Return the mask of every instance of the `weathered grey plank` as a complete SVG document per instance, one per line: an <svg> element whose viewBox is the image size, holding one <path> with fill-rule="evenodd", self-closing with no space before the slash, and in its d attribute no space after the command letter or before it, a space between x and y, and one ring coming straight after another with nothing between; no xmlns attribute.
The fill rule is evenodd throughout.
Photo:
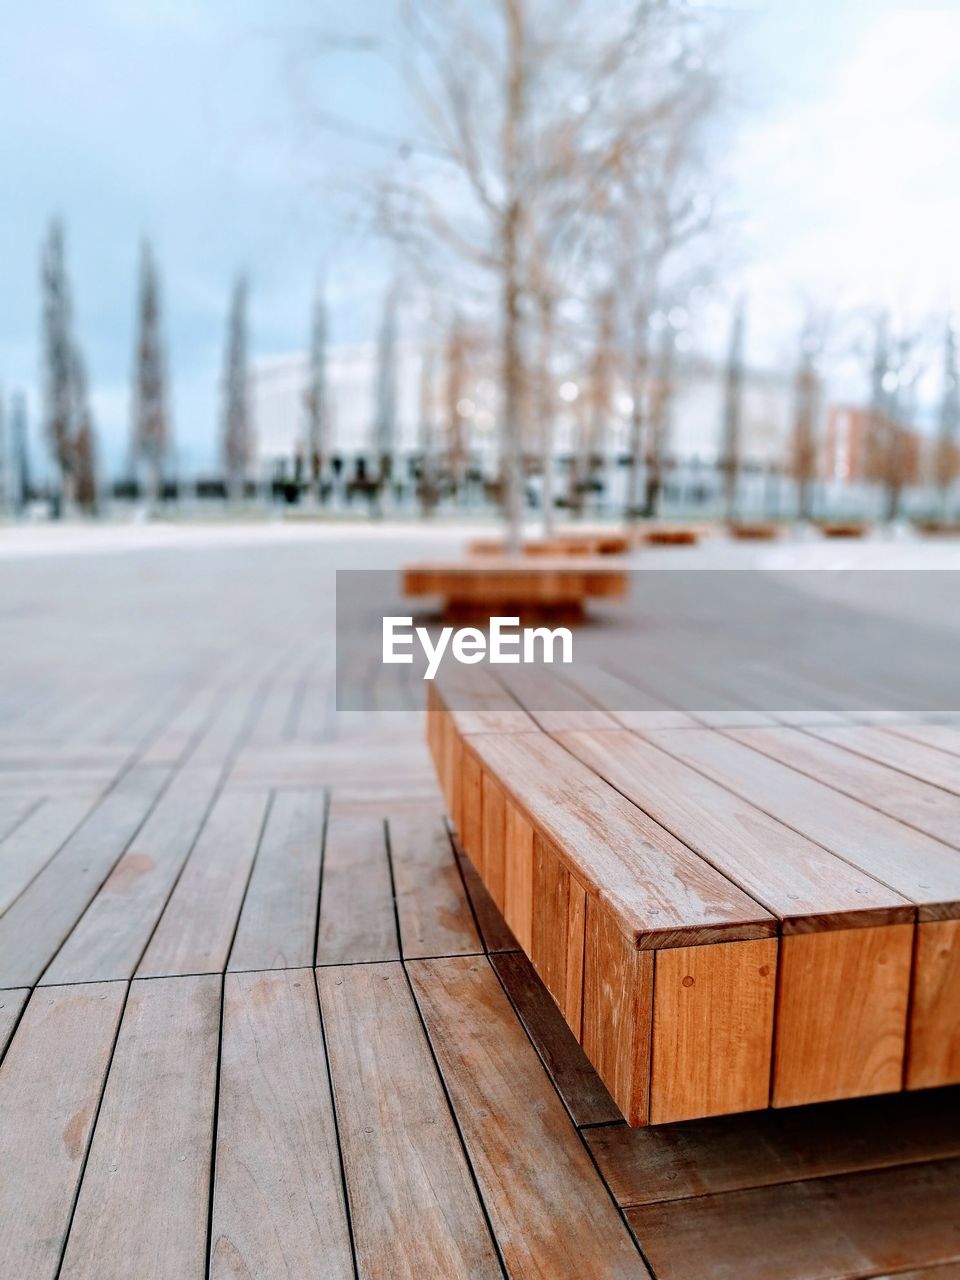
<svg viewBox="0 0 960 1280"><path fill-rule="evenodd" d="M208 1202L218 1045L221 978L211 975L134 982L131 987L64 1258L62 1280L191 1280L203 1276L207 1242Z"/></svg>
<svg viewBox="0 0 960 1280"><path fill-rule="evenodd" d="M109 876L42 977L43 984L109 980L131 977L149 940L172 887L192 847L214 795L221 772L215 768L187 769L175 778Z"/></svg>
<svg viewBox="0 0 960 1280"><path fill-rule="evenodd" d="M318 969L317 974L328 1047L361 1280L390 1276L392 1280L421 1280L425 1277L500 1277L501 1271L402 967L398 964L366 964Z"/></svg>
<svg viewBox="0 0 960 1280"><path fill-rule="evenodd" d="M342 817L333 812L329 820L325 848L316 955L318 964L339 964L393 960L400 956L383 820L372 817Z"/></svg>
<svg viewBox="0 0 960 1280"><path fill-rule="evenodd" d="M34 992L0 1071L0 1245L0 1274L13 1280L42 1280L56 1276L73 1203L126 992L125 983L72 988L56 988Z"/></svg>
<svg viewBox="0 0 960 1280"><path fill-rule="evenodd" d="M0 919L0 986L32 985L42 973L141 825L166 782L169 772L159 766L134 767L101 802Z"/></svg>
<svg viewBox="0 0 960 1280"><path fill-rule="evenodd" d="M268 793L262 790L240 791L228 789L220 794L205 823L138 968L137 977L164 976L219 972L225 967L268 806Z"/></svg>
<svg viewBox="0 0 960 1280"><path fill-rule="evenodd" d="M306 1276L336 1280L352 1274L352 1257L333 1112L313 972L309 970L230 974L225 979L223 1027L212 1238L211 1277L215 1280L236 1280L239 1276L281 1280Z"/></svg>
<svg viewBox="0 0 960 1280"><path fill-rule="evenodd" d="M281 791L274 796L238 924L228 966L232 970L251 970L308 966L313 965L326 801L322 791Z"/></svg>
<svg viewBox="0 0 960 1280"><path fill-rule="evenodd" d="M591 1161L486 959L466 957L409 962L409 973L511 1278L549 1277L553 1280L614 1280L619 1277L648 1277L647 1271Z"/></svg>
<svg viewBox="0 0 960 1280"><path fill-rule="evenodd" d="M389 819L388 826L402 948L405 958L479 953L482 949L442 815L419 816L395 815Z"/></svg>

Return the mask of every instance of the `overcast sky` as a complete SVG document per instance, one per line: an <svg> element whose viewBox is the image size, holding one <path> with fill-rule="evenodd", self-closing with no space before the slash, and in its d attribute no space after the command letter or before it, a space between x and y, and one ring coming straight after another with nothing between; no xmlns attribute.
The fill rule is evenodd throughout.
<svg viewBox="0 0 960 1280"><path fill-rule="evenodd" d="M119 459L126 436L136 260L141 235L152 237L162 267L179 453L190 468L212 457L223 328L231 279L240 267L251 273L253 354L270 355L304 346L314 276L328 262L334 341L354 341L372 336L381 282L374 251L344 240L336 202L325 189L329 174L350 173L349 149L312 124L309 103L322 99L347 114L390 126L396 111L393 88L370 58L353 54L309 56L317 31L376 31L392 0L353 0L350 6L306 0L33 0L3 5L0 64L0 384L27 389L35 417L39 327L38 254L43 229L54 212L66 219L77 320L94 387L94 410L110 461ZM883 301L912 316L960 298L960 53L960 2L934 7L888 5L879 0L784 0L742 7L730 51L735 105L716 165L742 222L726 292L750 295L750 358L766 364L789 354L803 296L823 297L844 307ZM700 332L703 343L717 345L719 307Z"/></svg>

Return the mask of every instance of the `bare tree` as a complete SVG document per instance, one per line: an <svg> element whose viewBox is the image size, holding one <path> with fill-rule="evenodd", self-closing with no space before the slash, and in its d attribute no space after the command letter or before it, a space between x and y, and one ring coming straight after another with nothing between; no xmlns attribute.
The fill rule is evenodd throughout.
<svg viewBox="0 0 960 1280"><path fill-rule="evenodd" d="M913 472L914 437L911 425L916 388L923 370L919 356L927 335L922 325L912 329L905 326L892 337L889 315L883 311L876 317L871 365L866 466L868 478L879 484L884 492L884 519L893 522L900 514L903 491Z"/></svg>
<svg viewBox="0 0 960 1280"><path fill-rule="evenodd" d="M43 298L43 367L44 429L59 477L61 498L68 503L71 499L75 472L76 416L74 374L76 362L72 322L72 303L66 270L63 225L55 219L50 226L41 256L41 279Z"/></svg>
<svg viewBox="0 0 960 1280"><path fill-rule="evenodd" d="M745 303L741 297L735 306L725 372L723 423L720 467L723 480L724 511L727 520L732 521L736 517L739 479L741 465L742 399L744 372L744 349Z"/></svg>
<svg viewBox="0 0 960 1280"><path fill-rule="evenodd" d="M249 397L247 319L247 279L242 275L235 281L229 315L223 379L223 401L221 437L223 463L229 497L233 502L242 499L253 450L252 424Z"/></svg>
<svg viewBox="0 0 960 1280"><path fill-rule="evenodd" d="M87 378L83 358L74 350L72 380L74 390L76 413L76 432L74 444L74 458L75 498L79 508L89 514L95 514L98 506L98 490L96 468L96 438L89 401Z"/></svg>
<svg viewBox="0 0 960 1280"><path fill-rule="evenodd" d="M327 341L327 310L324 289L319 285L314 301L311 333L307 387L304 394L305 424L305 445L308 462L311 490L315 501L319 501L323 473L329 459L330 444L329 439L330 416L329 412L326 377Z"/></svg>
<svg viewBox="0 0 960 1280"><path fill-rule="evenodd" d="M160 285L150 244L145 241L142 246L137 311L137 337L135 350L131 455L134 468L145 465L148 497L151 506L157 502L162 491L165 464L171 448L171 436L168 404L166 358L162 333Z"/></svg>
<svg viewBox="0 0 960 1280"><path fill-rule="evenodd" d="M940 495L941 509L944 517L948 517L950 492L960 475L960 442L957 437L960 430L960 374L958 364L956 337L952 322L948 319L945 329L943 353L942 390L939 420L939 429L935 459L935 481Z"/></svg>
<svg viewBox="0 0 960 1280"><path fill-rule="evenodd" d="M445 345L444 412L446 427L446 457L454 492L460 494L465 486L470 451L467 419L461 410L466 394L471 343L462 314L455 310L448 331Z"/></svg>
<svg viewBox="0 0 960 1280"><path fill-rule="evenodd" d="M548 291L553 306L563 292L561 265L606 210L607 195L625 151L650 134L684 99L690 68L677 53L677 36L700 20L688 7L673 0L615 3L600 9L586 0L567 0L560 11L541 0L502 0L476 7L449 0L419 0L406 6L407 70L424 129L419 148L403 148L403 173L389 185L384 205L387 222L409 251L426 256L443 252L454 266L492 282L498 316L499 343L501 467L510 547L519 545L524 502L522 408L531 401L525 356L525 328L538 310L542 336L543 309L534 303L538 292Z"/></svg>
<svg viewBox="0 0 960 1280"><path fill-rule="evenodd" d="M16 514L22 514L30 500L32 488L30 470L26 400L22 392L17 392L12 396L9 421L10 429L10 449L12 465L12 477L13 507Z"/></svg>
<svg viewBox="0 0 960 1280"><path fill-rule="evenodd" d="M797 486L797 512L799 519L809 521L813 516L815 486L818 472L819 448L817 429L821 397L821 382L817 369L817 361L823 346L823 318L811 311L806 318L801 336L799 356L794 379L793 419L790 466L790 472Z"/></svg>
<svg viewBox="0 0 960 1280"><path fill-rule="evenodd" d="M675 384L676 330L667 317L660 314L659 344L654 357L654 370L650 394L649 418L646 436L645 469L645 493L642 514L647 518L655 517L659 513L671 425Z"/></svg>
<svg viewBox="0 0 960 1280"><path fill-rule="evenodd" d="M388 291L384 301L377 347L375 402L375 413L373 427L373 445L378 468L378 497L380 501L392 482L395 457L397 421L397 344L399 285L395 281Z"/></svg>

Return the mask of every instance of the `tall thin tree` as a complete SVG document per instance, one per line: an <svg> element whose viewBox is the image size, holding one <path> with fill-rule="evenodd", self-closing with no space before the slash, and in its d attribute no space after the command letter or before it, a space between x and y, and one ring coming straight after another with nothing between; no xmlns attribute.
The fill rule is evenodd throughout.
<svg viewBox="0 0 960 1280"><path fill-rule="evenodd" d="M794 379L793 421L791 471L796 485L797 499L797 514L802 521L812 519L818 458L817 423L820 395L820 382L816 367L816 356L819 345L812 320L808 320L802 333L799 358Z"/></svg>
<svg viewBox="0 0 960 1280"><path fill-rule="evenodd" d="M144 240L141 250L137 311L137 334L134 359L131 450L131 459L135 473L142 467L145 471L148 497L152 506L161 496L165 466L172 444L168 403L166 357L162 331L160 284L150 244Z"/></svg>
<svg viewBox="0 0 960 1280"><path fill-rule="evenodd" d="M222 459L229 497L234 502L243 498L249 468L252 461L252 423L249 396L247 313L247 282L245 276L240 275L235 282L229 315L223 379L222 439Z"/></svg>
<svg viewBox="0 0 960 1280"><path fill-rule="evenodd" d="M89 398L86 370L82 356L75 348L73 360L73 379L76 419L76 431L74 442L75 499L79 507L89 514L95 514L98 506L98 492L96 462L96 438Z"/></svg>
<svg viewBox="0 0 960 1280"><path fill-rule="evenodd" d="M737 301L734 313L724 379L723 431L720 464L723 482L724 515L729 522L736 517L741 462L742 434L742 401L744 374L744 349L745 303L742 298Z"/></svg>
<svg viewBox="0 0 960 1280"><path fill-rule="evenodd" d="M307 385L304 395L305 423L305 447L309 471L311 492L316 502L320 499L323 473L328 461L329 449L329 413L326 372L328 331L326 301L324 288L321 284L317 289L313 306Z"/></svg>
<svg viewBox="0 0 960 1280"><path fill-rule="evenodd" d="M72 495L75 466L75 443L76 425L74 376L75 370L75 347L72 329L72 305L65 261L64 229L61 222L56 218L51 224L41 253L41 280L43 299L43 412L44 430L58 475L61 501L69 501Z"/></svg>
<svg viewBox="0 0 960 1280"><path fill-rule="evenodd" d="M26 399L22 392L17 392L12 396L10 414L10 449L12 462L13 506L16 514L22 514L30 500L32 487L30 471Z"/></svg>
<svg viewBox="0 0 960 1280"><path fill-rule="evenodd" d="M389 289L384 301L377 346L375 401L375 414L373 428L373 441L378 470L378 482L381 495L390 485L393 473L397 423L397 336L399 291L395 282Z"/></svg>
<svg viewBox="0 0 960 1280"><path fill-rule="evenodd" d="M945 330L943 357L942 388L939 421L939 429L935 462L935 477L940 496L942 513L945 518L949 513L950 492L960 473L960 379L956 338L952 322L948 319Z"/></svg>

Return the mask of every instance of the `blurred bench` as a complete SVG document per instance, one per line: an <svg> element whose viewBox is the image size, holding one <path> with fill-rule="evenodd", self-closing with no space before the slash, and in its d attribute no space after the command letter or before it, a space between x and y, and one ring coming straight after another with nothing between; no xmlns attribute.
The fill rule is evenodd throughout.
<svg viewBox="0 0 960 1280"><path fill-rule="evenodd" d="M620 600L628 594L628 575L623 569L611 568L609 562L588 558L544 557L534 566L519 558L489 556L480 567L462 563L426 563L408 566L403 571L403 591L407 597L440 597L444 602L444 615L452 617L489 617L491 613L525 617L540 615L576 618L583 614L588 599Z"/></svg>

